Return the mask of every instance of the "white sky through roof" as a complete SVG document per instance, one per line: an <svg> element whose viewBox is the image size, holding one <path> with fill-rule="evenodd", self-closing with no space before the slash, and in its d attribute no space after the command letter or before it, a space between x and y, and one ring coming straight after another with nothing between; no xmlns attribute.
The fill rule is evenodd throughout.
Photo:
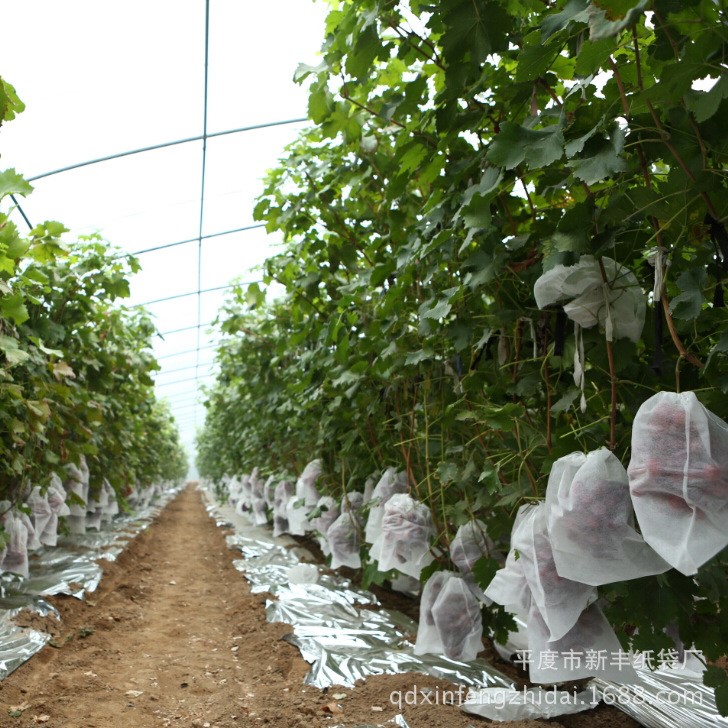
<svg viewBox="0 0 728 728"><path fill-rule="evenodd" d="M0 129L0 168L14 167L27 177L104 156L203 134L205 0L129 0L118 4L93 0L25 0L3 7L3 40L0 46L0 74L15 87L27 110ZM200 218L202 143L198 141L96 164L34 181L35 192L20 203L32 224L55 218L76 234L98 231L109 241L131 252L197 237ZM207 133L306 117L306 92L291 81L298 62L317 64L326 6L309 0L210 0ZM208 139L203 237L255 224L252 215L255 197L262 191L262 179L303 124L296 123ZM195 432L205 418L199 386L211 383L214 337L202 326L199 356L199 381L195 381L198 332L198 299L195 295L149 305L160 332L169 332L154 347L162 368L157 375L158 394L170 400L187 451L192 457ZM268 256L277 240L258 228L203 240L200 289L226 287L232 279L256 280L255 268ZM198 246L195 242L140 255L143 270L132 281L131 305L198 290ZM223 290L201 295L200 323L212 322L227 293Z"/></svg>

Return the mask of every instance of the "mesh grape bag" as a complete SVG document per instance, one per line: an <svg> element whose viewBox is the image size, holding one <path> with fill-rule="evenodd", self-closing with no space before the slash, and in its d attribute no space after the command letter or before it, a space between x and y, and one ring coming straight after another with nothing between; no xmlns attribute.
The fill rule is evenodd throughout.
<svg viewBox="0 0 728 728"><path fill-rule="evenodd" d="M311 519L311 525L313 530L319 534L318 541L324 555L330 555L330 550L326 536L328 529L331 525L338 517L340 513L339 505L333 497L329 496L322 496L316 504L316 509L320 511L320 515Z"/></svg>
<svg viewBox="0 0 728 728"><path fill-rule="evenodd" d="M372 545L370 555L372 559L378 561L378 570L384 572L394 568L407 575L419 580L422 569L430 564L434 559L430 547L435 534L435 529L430 509L422 503L417 502L407 494L396 493L385 503L380 534Z"/></svg>
<svg viewBox="0 0 728 728"><path fill-rule="evenodd" d="M537 607L549 629L550 639L557 640L564 636L575 624L586 607L597 599L596 589L592 586L564 578L558 574L547 529L546 513L547 505L544 501L536 505L527 505L520 507L523 514L511 536L511 548L518 552L520 564L529 587L533 602Z"/></svg>
<svg viewBox="0 0 728 728"><path fill-rule="evenodd" d="M571 300L562 308L569 318L584 328L590 328L598 324L605 329L607 340L613 341L624 337L635 342L639 340L643 329L646 310L646 298L635 275L626 268L607 257L601 257L608 283L604 282L598 260L590 255L583 255L575 265L567 266L559 264L542 274L536 282L534 288L534 295L539 308L566 300Z"/></svg>
<svg viewBox="0 0 728 728"><path fill-rule="evenodd" d="M676 393L659 392L641 405L633 422L631 459L628 468L629 483L633 506L644 539L665 561L685 575L690 575L728 544L728 424L704 407L693 392Z"/></svg>
<svg viewBox="0 0 728 728"><path fill-rule="evenodd" d="M635 529L627 473L619 460L605 447L584 456L578 452L554 462L546 493L548 533L558 574L565 578L595 586L666 572L670 567L645 541ZM567 462L566 467L558 467L562 460Z"/></svg>
<svg viewBox="0 0 728 728"><path fill-rule="evenodd" d="M357 569L361 567L360 551L361 543L361 526L356 515L351 511L344 510L339 516L329 527L326 533L326 538L332 558L331 568L335 569L344 566Z"/></svg>
<svg viewBox="0 0 728 728"><path fill-rule="evenodd" d="M407 493L406 474L397 472L393 467L386 469L372 492L370 500L372 501L365 529L365 541L372 545L380 534L382 521L384 514L384 507L388 500L396 493Z"/></svg>
<svg viewBox="0 0 728 728"><path fill-rule="evenodd" d="M482 623L480 605L463 578L453 572L439 571L430 577L423 589L420 605L420 618L414 651L416 655L431 654L442 654L451 659L462 661L472 661L482 649Z"/></svg>

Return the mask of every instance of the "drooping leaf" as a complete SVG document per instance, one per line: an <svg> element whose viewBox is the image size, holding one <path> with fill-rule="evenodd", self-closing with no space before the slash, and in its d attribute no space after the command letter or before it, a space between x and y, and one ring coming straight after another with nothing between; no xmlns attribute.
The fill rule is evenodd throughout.
<svg viewBox="0 0 728 728"><path fill-rule="evenodd" d="M0 199L11 194L19 194L24 196L32 192L33 188L23 177L12 168L0 172Z"/></svg>
<svg viewBox="0 0 728 728"><path fill-rule="evenodd" d="M608 140L599 140L597 151L589 156L585 156L568 161L568 166L572 168L574 176L581 180L588 185L593 185L606 179L626 169L626 162L621 156L624 146L624 134L619 126L615 126ZM594 150L590 144L584 154L588 154Z"/></svg>
<svg viewBox="0 0 728 728"><path fill-rule="evenodd" d="M614 36L618 34L635 23L640 14L644 11L650 0L640 0L636 3L632 0L593 0L588 10L589 16L590 40L595 41Z"/></svg>
<svg viewBox="0 0 728 728"><path fill-rule="evenodd" d="M511 122L504 122L501 126L500 131L490 145L486 157L491 163L509 170L524 162L531 169L547 166L563 157L564 136L561 126L557 123L546 129L537 130L529 129Z"/></svg>

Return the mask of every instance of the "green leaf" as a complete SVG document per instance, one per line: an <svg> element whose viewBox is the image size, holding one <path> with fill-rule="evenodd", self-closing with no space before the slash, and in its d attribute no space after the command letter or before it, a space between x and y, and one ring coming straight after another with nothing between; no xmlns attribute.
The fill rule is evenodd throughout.
<svg viewBox="0 0 728 728"><path fill-rule="evenodd" d="M706 686L714 688L714 691L717 709L722 716L728 716L728 675L721 666L709 665L703 675L703 681Z"/></svg>
<svg viewBox="0 0 728 728"><path fill-rule="evenodd" d="M617 43L614 37L609 37L594 41L590 39L583 42L576 59L575 70L575 75L583 77L597 74L603 67L606 63L609 57L617 47Z"/></svg>
<svg viewBox="0 0 728 728"><path fill-rule="evenodd" d="M640 0L636 3L631 0L594 0L589 7L589 17L590 39L594 41L618 35L622 31L634 24L639 16L647 6L650 0Z"/></svg>
<svg viewBox="0 0 728 728"><path fill-rule="evenodd" d="M571 160L567 165L572 168L574 176L589 185L593 185L626 169L626 162L620 155L624 146L624 134L619 126L615 126L609 140L598 140L599 151L592 156Z"/></svg>
<svg viewBox="0 0 728 728"><path fill-rule="evenodd" d="M496 197L503 175L502 170L496 167L488 167L484 172L479 183L468 188L463 196L463 204L455 218L461 217L466 227L476 229L485 229L490 226L491 220L490 201Z"/></svg>
<svg viewBox="0 0 728 728"><path fill-rule="evenodd" d="M405 364L408 365L418 364L422 362L427 361L432 358L434 353L432 349L425 347L425 348L412 352L408 354L405 360Z"/></svg>
<svg viewBox="0 0 728 728"><path fill-rule="evenodd" d="M723 74L708 92L699 91L692 91L685 101L689 110L693 112L695 118L699 123L703 123L712 117L717 111L722 101L728 98L728 74Z"/></svg>
<svg viewBox="0 0 728 728"><path fill-rule="evenodd" d="M308 114L312 121L318 124L323 122L329 115L333 109L333 101L327 87L321 84L312 91L309 96L308 105Z"/></svg>
<svg viewBox="0 0 728 728"><path fill-rule="evenodd" d="M381 42L374 26L370 25L365 28L359 35L352 51L347 55L346 70L353 77L359 79L371 73L373 63L382 48Z"/></svg>
<svg viewBox="0 0 728 728"><path fill-rule="evenodd" d="M5 121L13 120L17 114L25 110L25 105L18 97L14 87L4 79L0 78L0 125Z"/></svg>
<svg viewBox="0 0 728 728"><path fill-rule="evenodd" d="M443 299L428 308L420 308L420 314L421 318L426 318L438 320L447 316L451 310L452 306L447 299ZM423 307L430 305L424 303Z"/></svg>
<svg viewBox="0 0 728 728"><path fill-rule="evenodd" d="M682 293L672 299L670 303L670 310L676 318L686 320L696 319L701 313L704 300L703 291L707 278L707 271L703 268L695 268L683 272L677 279L677 284Z"/></svg>
<svg viewBox="0 0 728 728"><path fill-rule="evenodd" d="M489 146L486 158L491 163L511 170L525 160L530 169L545 167L561 158L563 154L564 139L561 124L556 124L546 129L538 130L532 130L511 122L504 122L501 126L500 131Z"/></svg>
<svg viewBox="0 0 728 728"><path fill-rule="evenodd" d="M0 172L0 199L11 194L20 194L24 196L32 192L33 188L25 179L12 168Z"/></svg>
<svg viewBox="0 0 728 728"><path fill-rule="evenodd" d="M14 366L27 361L30 357L29 353L21 349L18 340L12 337L4 335L0 335L0 349L5 355L7 361L10 366Z"/></svg>
<svg viewBox="0 0 728 728"><path fill-rule="evenodd" d="M542 22L541 27L542 39L545 43L553 34L565 28L572 22L582 23L587 24L589 17L587 8L588 4L587 0L570 0L561 12L549 14Z"/></svg>
<svg viewBox="0 0 728 728"><path fill-rule="evenodd" d="M326 70L328 66L325 61L317 66L313 66L303 63L299 63L293 77L294 82L300 84L310 75L314 75L318 76L318 74Z"/></svg>
<svg viewBox="0 0 728 728"><path fill-rule="evenodd" d="M539 43L537 35L533 43L525 46L519 54L517 59L518 63L516 70L515 79L517 83L532 81L537 79L545 74L559 53L561 46L555 43L552 45Z"/></svg>
<svg viewBox="0 0 728 728"><path fill-rule="evenodd" d="M473 564L472 573L477 584L483 589L487 588L500 567L499 563L494 559L484 555Z"/></svg>
<svg viewBox="0 0 728 728"><path fill-rule="evenodd" d="M25 297L21 294L17 293L12 295L4 297L0 300L0 310L5 317L10 319L19 325L28 320L29 314L25 302Z"/></svg>
<svg viewBox="0 0 728 728"><path fill-rule="evenodd" d="M552 406L550 411L554 414L565 412L569 410L581 393L579 389L571 386Z"/></svg>
<svg viewBox="0 0 728 728"><path fill-rule="evenodd" d="M511 18L501 4L496 2L472 2L472 0L457 0L445 6L443 21L445 28L441 41L445 57L451 64L468 59L473 64L480 64L489 53L507 50L508 44L508 33L511 27Z"/></svg>

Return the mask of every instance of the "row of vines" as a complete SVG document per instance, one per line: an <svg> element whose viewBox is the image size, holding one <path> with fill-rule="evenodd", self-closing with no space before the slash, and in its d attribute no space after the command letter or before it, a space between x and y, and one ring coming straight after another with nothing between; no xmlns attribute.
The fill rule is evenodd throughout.
<svg viewBox="0 0 728 728"><path fill-rule="evenodd" d="M119 301L129 295L129 277L140 267L135 258L120 254L95 235L68 244L61 239L66 230L59 222L43 222L23 236L10 216L17 199L30 193L33 187L14 169L0 170L0 470L0 500L5 501L4 514L11 505L21 505L35 486L48 489L53 472L64 473L64 468L88 462L91 500L100 495L104 479L110 483L122 503L131 489L167 481L179 481L186 475L187 463L172 417L165 403L155 400L152 373L159 368L150 351L155 328L145 311L120 305ZM12 86L0 78L0 125L13 119L24 107Z"/></svg>
<svg viewBox="0 0 728 728"><path fill-rule="evenodd" d="M198 440L200 473L216 481L260 467L267 476L294 477L314 455L324 462L320 488L339 499L390 465L406 474L408 493L431 509L437 532L434 543L444 554L458 526L477 518L506 550L517 509L543 500L552 465L564 456L607 448L626 467L633 457L634 420L639 407L657 392L694 392L701 404L724 419L728 414L728 311L723 290L728 272L728 13L719 0L365 0L332 2L319 67L299 67L296 78L310 85L309 114L313 124L296 139L268 179L255 214L286 243L265 265L265 282L285 288L284 297L268 301L257 285L237 289L220 318L219 378L209 393L206 424ZM692 574L675 570L599 586L600 605L624 646L655 651L674 647L670 629L714 662L728 645L728 551L720 551ZM716 450L717 513L728 509L728 461ZM484 609L484 621L501 638L510 623L506 611L495 605ZM710 666L704 679L716 687L720 707L728 711L728 684L722 670ZM499 563L486 557L475 572L483 589L491 582ZM668 418L651 433L656 441L680 424ZM589 528L609 530L606 513ZM422 576L449 565L443 557ZM371 561L365 579L381 578Z"/></svg>

